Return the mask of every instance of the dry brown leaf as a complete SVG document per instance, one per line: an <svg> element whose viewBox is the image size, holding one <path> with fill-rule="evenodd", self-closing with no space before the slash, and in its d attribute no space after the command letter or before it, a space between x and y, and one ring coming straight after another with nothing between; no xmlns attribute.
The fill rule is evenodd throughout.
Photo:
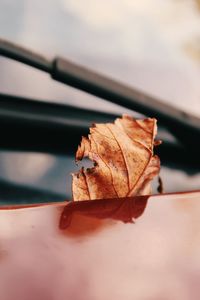
<svg viewBox="0 0 200 300"><path fill-rule="evenodd" d="M152 119L136 120L126 115L121 118L116 119L114 123L100 124L96 124L91 128L88 138L83 137L76 154L76 161L81 161L83 157L87 157L94 162L94 167L86 169L82 168L78 173L73 174L72 186L73 198L75 201L84 200L103 199L108 198L130 197L136 195L143 195L150 194L150 181L159 173L160 165L160 161L158 157L153 155L154 140L157 130L156 119Z"/></svg>

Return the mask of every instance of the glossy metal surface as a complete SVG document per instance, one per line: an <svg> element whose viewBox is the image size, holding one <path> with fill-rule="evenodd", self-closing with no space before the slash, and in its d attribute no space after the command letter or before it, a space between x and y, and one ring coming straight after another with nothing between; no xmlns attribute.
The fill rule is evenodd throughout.
<svg viewBox="0 0 200 300"><path fill-rule="evenodd" d="M38 299L45 300L84 299L91 300L123 299L127 300L138 299L182 299L199 299L200 252L200 191L197 192L156 196L145 198L134 198L122 202L100 200L91 202L72 204L66 208L64 203L17 209L8 207L0 210L0 299L11 300L15 299L26 300ZM136 218L133 224L129 222L131 216Z"/></svg>

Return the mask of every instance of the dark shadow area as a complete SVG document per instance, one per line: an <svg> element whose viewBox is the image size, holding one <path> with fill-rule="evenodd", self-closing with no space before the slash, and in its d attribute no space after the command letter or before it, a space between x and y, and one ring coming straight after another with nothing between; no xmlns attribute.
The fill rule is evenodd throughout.
<svg viewBox="0 0 200 300"><path fill-rule="evenodd" d="M63 201L67 198L65 197L67 196L59 194L55 193L51 193L47 191L43 191L36 189L24 186L6 182L1 180L0 183L0 203L1 205L8 204L9 202L10 205L15 204L24 204L33 203L52 202L56 202Z"/></svg>
<svg viewBox="0 0 200 300"><path fill-rule="evenodd" d="M120 221L126 223L134 223L134 220L140 217L143 213L146 207L149 195L145 196L140 196L134 197L105 199L84 201L71 202L66 205L61 215L60 222L59 226L61 230L65 230L66 235L84 235L99 230L108 225L111 226L113 221ZM108 222L105 221L108 220Z"/></svg>

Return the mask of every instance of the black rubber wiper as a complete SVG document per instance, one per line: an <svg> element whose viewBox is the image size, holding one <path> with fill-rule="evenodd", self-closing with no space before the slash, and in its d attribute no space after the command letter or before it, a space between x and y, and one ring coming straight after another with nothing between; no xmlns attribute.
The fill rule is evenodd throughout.
<svg viewBox="0 0 200 300"><path fill-rule="evenodd" d="M107 77L85 68L60 57L56 57L51 61L40 55L36 54L31 51L27 50L7 41L0 39L0 55L13 59L26 64L50 74L53 79L94 95L138 112L148 116L157 118L160 124L169 129L176 138L183 144L190 147L191 143L195 140L200 141L200 118L194 116L181 110L176 108L142 92L113 80ZM197 143L196 147L200 148L200 143Z"/></svg>
<svg viewBox="0 0 200 300"><path fill-rule="evenodd" d="M0 126L1 130L0 149L4 150L19 151L31 151L49 153L57 155L69 155L74 154L80 141L82 135L87 135L90 127L92 123L97 123L112 122L118 115L77 108L72 106L52 103L19 97L2 94L0 94ZM169 136L163 128L159 126L158 138L163 139L163 144L159 147L155 149L157 153L162 159L162 164L169 166L173 166L177 168L199 170L200 164L199 153L197 147L185 147Z"/></svg>
<svg viewBox="0 0 200 300"><path fill-rule="evenodd" d="M13 205L16 204L40 203L43 202L54 202L65 201L66 197L66 195L59 194L54 192L46 191L31 187L28 187L24 185L19 184L15 184L11 182L8 182L4 180L0 179L0 205L8 204L8 202ZM70 200L70 195L68 195L68 196Z"/></svg>

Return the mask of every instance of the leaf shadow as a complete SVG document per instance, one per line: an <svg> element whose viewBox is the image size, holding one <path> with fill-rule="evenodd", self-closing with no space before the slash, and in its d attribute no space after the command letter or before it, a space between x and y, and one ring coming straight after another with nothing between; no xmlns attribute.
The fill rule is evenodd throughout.
<svg viewBox="0 0 200 300"><path fill-rule="evenodd" d="M143 196L121 198L103 199L72 202L68 203L64 208L61 214L59 225L59 227L65 235L74 237L81 236L89 235L101 230L106 227L115 224L120 221L124 223L134 223L134 220L140 217L143 213L146 207L148 201L149 195Z"/></svg>

